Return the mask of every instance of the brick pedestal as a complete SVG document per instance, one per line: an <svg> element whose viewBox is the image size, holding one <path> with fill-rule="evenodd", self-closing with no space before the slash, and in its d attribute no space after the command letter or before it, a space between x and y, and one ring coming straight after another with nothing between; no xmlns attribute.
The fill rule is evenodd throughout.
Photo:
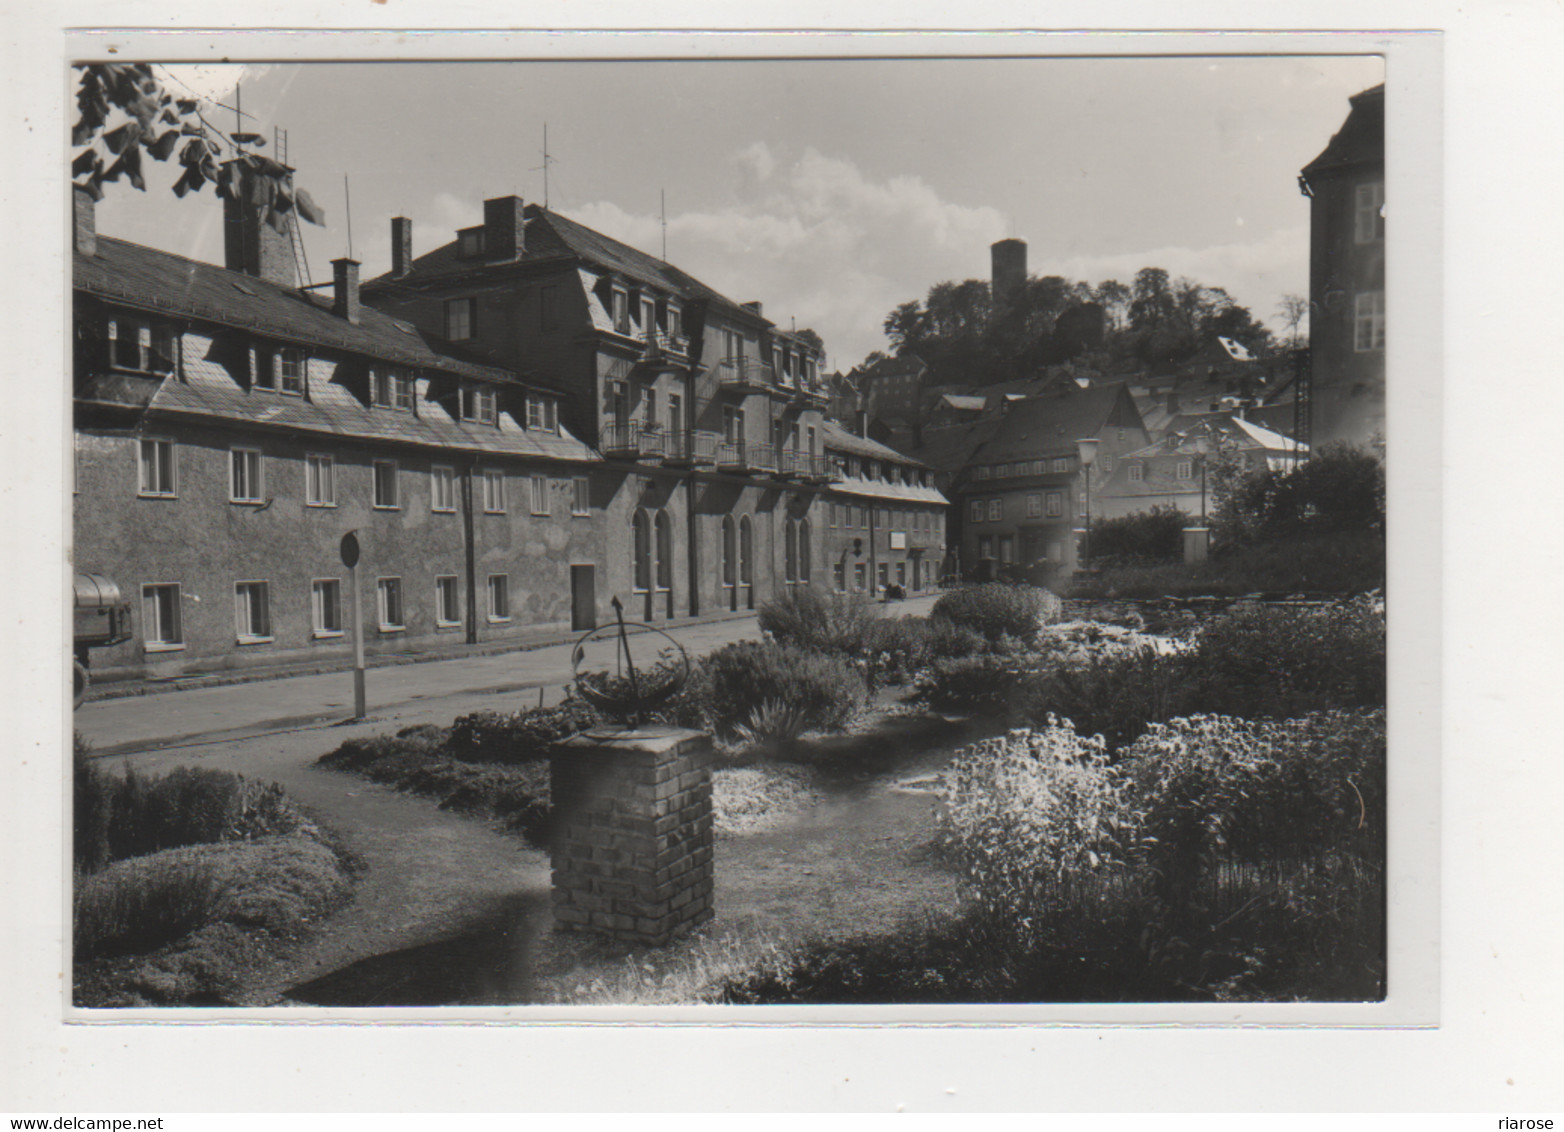
<svg viewBox="0 0 1564 1132"><path fill-rule="evenodd" d="M558 929L590 932L659 946L713 916L713 822L711 792L712 743L708 735L687 729L658 727L593 729L556 745L550 759L553 824L551 851L554 922Z"/></svg>

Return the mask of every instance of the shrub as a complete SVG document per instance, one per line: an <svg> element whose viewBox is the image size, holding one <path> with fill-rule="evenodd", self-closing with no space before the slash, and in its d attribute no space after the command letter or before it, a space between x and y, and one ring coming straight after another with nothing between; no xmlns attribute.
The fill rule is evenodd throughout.
<svg viewBox="0 0 1564 1132"><path fill-rule="evenodd" d="M1029 683L1023 695L1024 709L1031 720L1040 724L1051 715L1069 719L1087 733L1101 735L1113 751L1139 737L1151 722L1165 720L1192 709L1191 660L1180 654L1163 655L1149 645L1116 653L1100 653L1069 663L1047 665Z"/></svg>
<svg viewBox="0 0 1564 1132"><path fill-rule="evenodd" d="M734 643L707 656L699 665L700 677L687 686L692 696L680 709L700 711L717 731L727 735L748 718L755 705L770 700L802 711L807 728L838 731L850 721L868 697L864 679L841 658L772 641Z"/></svg>
<svg viewBox="0 0 1564 1132"><path fill-rule="evenodd" d="M75 870L80 873L96 873L110 862L109 828L117 779L90 760L90 744L77 732L73 738L73 860Z"/></svg>
<svg viewBox="0 0 1564 1132"><path fill-rule="evenodd" d="M550 745L603 722L600 714L584 700L569 700L556 707L528 709L513 713L479 712L457 717L445 738L445 748L451 757L464 762L483 763L516 763L546 758Z"/></svg>
<svg viewBox="0 0 1564 1132"><path fill-rule="evenodd" d="M1007 635L1029 643L1044 623L1057 618L1060 602L1049 591L1027 586L1018 586L1001 583L986 583L960 588L941 595L931 611L931 616L976 631L992 643Z"/></svg>
<svg viewBox="0 0 1564 1132"><path fill-rule="evenodd" d="M1149 510L1099 522L1093 527L1091 548L1093 564L1101 569L1111 561L1117 563L1149 563L1180 560L1183 552L1183 529L1191 523L1190 515L1171 505L1161 505Z"/></svg>
<svg viewBox="0 0 1564 1132"><path fill-rule="evenodd" d="M1016 702L1028 676L1028 671L1014 660L991 655L937 659L920 677L917 687L919 694L933 708L949 711L989 711L1007 708Z"/></svg>
<svg viewBox="0 0 1564 1132"><path fill-rule="evenodd" d="M175 854L160 854L158 860L121 862L96 875L77 879L73 904L73 948L76 961L110 955L148 952L182 937L214 919L228 887L212 864Z"/></svg>
<svg viewBox="0 0 1564 1132"><path fill-rule="evenodd" d="M1342 443L1327 444L1298 467L1283 472L1264 467L1231 470L1218 476L1215 528L1221 540L1228 543L1261 542L1309 531L1382 528L1384 517L1384 463L1375 455Z"/></svg>
<svg viewBox="0 0 1564 1132"><path fill-rule="evenodd" d="M867 637L882 620L877 611L863 595L827 592L810 586L789 587L781 597L762 605L757 615L757 625L779 642L813 650L863 656Z"/></svg>

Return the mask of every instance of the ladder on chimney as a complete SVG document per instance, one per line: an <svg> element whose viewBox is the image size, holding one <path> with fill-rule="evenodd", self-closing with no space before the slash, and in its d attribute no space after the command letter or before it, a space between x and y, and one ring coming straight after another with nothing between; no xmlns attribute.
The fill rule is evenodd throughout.
<svg viewBox="0 0 1564 1132"><path fill-rule="evenodd" d="M294 215L289 225L290 244L295 262L295 269L302 290L311 285L311 275L295 206ZM274 155L279 164L286 166L288 162L288 132L279 126L274 126Z"/></svg>

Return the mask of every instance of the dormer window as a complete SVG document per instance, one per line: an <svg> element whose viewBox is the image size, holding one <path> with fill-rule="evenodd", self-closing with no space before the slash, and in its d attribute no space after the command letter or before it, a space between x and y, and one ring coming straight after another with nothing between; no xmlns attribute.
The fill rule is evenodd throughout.
<svg viewBox="0 0 1564 1132"><path fill-rule="evenodd" d="M114 368L144 372L174 373L175 369L175 346L173 329L167 325L136 318L116 317L108 321L108 336L110 343L110 361Z"/></svg>
<svg viewBox="0 0 1564 1132"><path fill-rule="evenodd" d="M678 305L670 301L667 305L666 312L666 332L670 340L678 340L683 338L682 317L682 311Z"/></svg>
<svg viewBox="0 0 1564 1132"><path fill-rule="evenodd" d="M463 420L492 425L497 422L497 393L492 387L483 385L463 386L461 394L461 415Z"/></svg>
<svg viewBox="0 0 1564 1132"><path fill-rule="evenodd" d="M615 285L611 293L611 308L614 331L623 335L629 335L630 331L629 306L629 296L627 291Z"/></svg>
<svg viewBox="0 0 1564 1132"><path fill-rule="evenodd" d="M527 413L527 426L529 430L557 433L558 429L557 410L557 403L554 399L534 394L528 394L526 401Z"/></svg>
<svg viewBox="0 0 1564 1132"><path fill-rule="evenodd" d="M376 368L371 371L372 402L375 407L393 409L412 412L415 408L414 381L410 375L393 368Z"/></svg>
<svg viewBox="0 0 1564 1132"><path fill-rule="evenodd" d="M302 395L304 391L305 360L303 352L292 348L285 348L277 353L277 368L280 391L287 394Z"/></svg>
<svg viewBox="0 0 1564 1132"><path fill-rule="evenodd" d="M642 338L649 342L655 341L657 325L656 314L656 304L653 298L643 295L640 305L641 334Z"/></svg>
<svg viewBox="0 0 1564 1132"><path fill-rule="evenodd" d="M458 233L459 241L459 255L463 258L470 258L482 255L485 251L484 230L481 226L463 230Z"/></svg>

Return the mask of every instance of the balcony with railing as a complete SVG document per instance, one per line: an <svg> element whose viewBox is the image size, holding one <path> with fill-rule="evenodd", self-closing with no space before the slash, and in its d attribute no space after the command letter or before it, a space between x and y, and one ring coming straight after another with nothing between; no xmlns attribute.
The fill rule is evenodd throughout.
<svg viewBox="0 0 1564 1132"><path fill-rule="evenodd" d="M770 392L777 388L775 370L770 364L755 358L742 356L726 358L717 362L714 368L719 388L747 392Z"/></svg>
<svg viewBox="0 0 1564 1132"><path fill-rule="evenodd" d="M655 328L642 334L644 345L639 363L646 365L682 365L686 360L688 348L688 340L682 336L674 336Z"/></svg>
<svg viewBox="0 0 1564 1132"><path fill-rule="evenodd" d="M721 437L717 433L700 430L678 430L665 432L663 436L664 445L662 455L665 464L683 466L709 466L716 463Z"/></svg>
<svg viewBox="0 0 1564 1132"><path fill-rule="evenodd" d="M830 401L830 393L823 382L802 379L793 391L793 398L804 403L821 407L827 406Z"/></svg>
<svg viewBox="0 0 1564 1132"><path fill-rule="evenodd" d="M653 426L649 427L637 421L606 424L602 430L601 449L604 455L614 458L647 459L661 458L665 454L667 435L662 429Z"/></svg>
<svg viewBox="0 0 1564 1132"><path fill-rule="evenodd" d="M718 471L737 472L753 472L774 474L777 470L776 452L771 445L752 444L740 440L736 441L721 441L717 446L716 464Z"/></svg>

